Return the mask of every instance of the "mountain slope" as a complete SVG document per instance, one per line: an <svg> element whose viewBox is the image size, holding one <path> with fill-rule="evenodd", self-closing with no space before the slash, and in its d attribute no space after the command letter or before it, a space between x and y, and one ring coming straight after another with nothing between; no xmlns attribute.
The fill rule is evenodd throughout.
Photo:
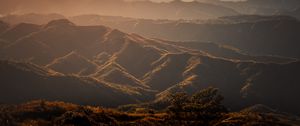
<svg viewBox="0 0 300 126"><path fill-rule="evenodd" d="M101 67L101 69L94 74L92 76L96 78L110 82L136 87L147 87L142 81L138 79L134 76L130 74L127 70L118 64L114 62L108 62Z"/></svg>
<svg viewBox="0 0 300 126"><path fill-rule="evenodd" d="M1 79L2 84L0 89L1 95L0 102L5 103L18 103L36 99L44 99L54 101L58 100L71 102L81 104L99 105L110 106L116 106L116 105L132 103L136 102L133 94L129 94L113 88L104 83L90 78L86 78L73 76L67 76L54 73L50 72L46 69L37 66L29 63L24 63L8 61L1 61L0 70Z"/></svg>
<svg viewBox="0 0 300 126"><path fill-rule="evenodd" d="M284 64L261 63L241 62L232 62L227 60L217 59L206 57L198 56L199 63L193 65L185 69L185 74L181 75L181 81L171 86L157 95L157 101L163 101L171 94L175 92L182 92L182 91L190 93L208 86L218 87L226 100L223 102L232 109L238 108L242 108L249 105L253 105L253 103L259 103L264 104L279 110L294 113L299 113L300 111L297 107L300 103L296 100L293 100L292 97L299 95L297 90L299 87L297 84L299 81L298 77L299 73L299 62L295 62ZM160 80L164 80L168 79L166 75L156 76ZM169 77L169 81L174 80ZM237 103L234 101L240 101Z"/></svg>
<svg viewBox="0 0 300 126"><path fill-rule="evenodd" d="M280 63L285 63L294 61L297 60L293 58L270 56L256 56L248 55L244 53L240 50L236 48L229 46L219 44L215 43L194 42L193 42L167 42L174 45L182 46L188 48L206 52L214 56L219 57L230 59L245 61L267 62Z"/></svg>
<svg viewBox="0 0 300 126"><path fill-rule="evenodd" d="M32 33L35 32L39 31L41 28L41 26L32 24L21 23L19 24L18 24L14 26L9 29L8 29L3 33L0 35L0 38L8 41L13 42L21 38L22 37L23 37Z"/></svg>
<svg viewBox="0 0 300 126"><path fill-rule="evenodd" d="M98 65L89 60L84 57L80 55L75 52L71 52L65 56L58 58L51 62L50 64L46 65L46 67L65 74L72 74L85 75L89 75L93 73L97 70Z"/></svg>
<svg viewBox="0 0 300 126"><path fill-rule="evenodd" d="M92 27L88 26L76 26L71 22L67 20L63 19L61 20L55 20L50 22L46 25L44 25L42 29L34 33L24 37L11 44L4 48L3 52L6 57L17 59L21 58L26 60L30 60L35 63L43 65L49 64L53 60L58 57L65 56L70 52L75 50L87 58L92 57L96 53L101 52L98 40L104 39L103 36L109 29L105 27L101 26Z"/></svg>
<svg viewBox="0 0 300 126"><path fill-rule="evenodd" d="M117 58L114 60L126 69L135 76L139 78L140 78L151 69L151 64L155 61L160 58L160 57L163 53L164 52L154 47L143 45L139 44L141 43L130 42L123 47L116 55L115 57Z"/></svg>

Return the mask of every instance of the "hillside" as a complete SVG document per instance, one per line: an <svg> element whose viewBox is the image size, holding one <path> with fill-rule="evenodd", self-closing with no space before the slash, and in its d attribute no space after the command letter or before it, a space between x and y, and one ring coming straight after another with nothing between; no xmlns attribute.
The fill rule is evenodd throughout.
<svg viewBox="0 0 300 126"><path fill-rule="evenodd" d="M54 72L49 70L30 63L25 63L10 61L2 61L1 59L0 72L1 77L0 81L2 82L0 90L1 94L0 103L19 103L28 101L36 99L43 99L53 101L57 101L57 100L87 105L91 105L116 106L121 104L136 103L138 99L135 99L135 93L131 93L122 91L111 86L107 83L92 79L92 78L73 76L68 76Z"/></svg>
<svg viewBox="0 0 300 126"><path fill-rule="evenodd" d="M79 52L84 52L95 53L91 51L97 51L97 49L91 49L98 46L93 44L98 44L96 40L101 40L101 34L102 36L102 40L104 35L109 29L105 27L101 26L89 27L91 26L76 26L72 23L67 20L63 19L61 20L56 20L52 21L47 24L42 26L42 29L32 34L25 36L9 45L4 48L3 51L6 57L13 58L28 60L33 61L34 63L46 65L56 58L67 55L70 52L76 50ZM83 53L81 55L88 57L91 55ZM83 43L84 40L87 43ZM88 47L85 45L91 45ZM85 46L87 48L81 48Z"/></svg>
<svg viewBox="0 0 300 126"><path fill-rule="evenodd" d="M171 42L165 41L168 43L176 45L185 47L191 49L202 51L206 52L214 56L223 58L236 60L247 61L266 62L281 63L285 63L293 61L297 61L296 60L295 58L291 58L275 56L257 56L249 55L245 53L241 50L234 47L220 44L215 43L203 42Z"/></svg>
<svg viewBox="0 0 300 126"><path fill-rule="evenodd" d="M54 61L47 65L46 66L46 67L65 74L72 74L85 75L89 75L93 73L97 70L98 66L97 64L80 55L75 52L71 52L65 56L55 59Z"/></svg>
<svg viewBox="0 0 300 126"><path fill-rule="evenodd" d="M147 87L142 81L138 79L134 76L130 74L127 70L118 64L114 62L108 62L103 66L95 73L92 76L99 79L103 79L103 80L115 83L122 84L135 87Z"/></svg>

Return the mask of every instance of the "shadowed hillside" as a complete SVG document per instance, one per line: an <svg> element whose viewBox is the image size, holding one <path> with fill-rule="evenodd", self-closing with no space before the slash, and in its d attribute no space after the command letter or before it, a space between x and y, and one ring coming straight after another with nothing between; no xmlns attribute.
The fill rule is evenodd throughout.
<svg viewBox="0 0 300 126"><path fill-rule="evenodd" d="M134 98L136 94L132 91L128 90L127 92L112 87L109 83L103 82L86 77L68 76L57 73L30 63L24 63L9 61L1 61L0 73L2 82L0 90L1 94L0 103L18 103L36 99L44 99L54 101L59 100L63 101L76 103L80 104L93 105L116 106L122 104L134 103L138 100Z"/></svg>
<svg viewBox="0 0 300 126"><path fill-rule="evenodd" d="M55 59L54 61L47 65L46 66L46 67L65 74L72 74L85 75L89 75L93 73L97 70L98 67L99 66L86 58L80 55L75 52L71 52L65 56Z"/></svg>
<svg viewBox="0 0 300 126"><path fill-rule="evenodd" d="M1 34L0 38L4 39L11 42L15 42L16 40L20 39L25 36L31 34L40 30L41 28L41 27L37 25L24 23L21 23L16 25L11 27L11 28L6 30L5 32Z"/></svg>

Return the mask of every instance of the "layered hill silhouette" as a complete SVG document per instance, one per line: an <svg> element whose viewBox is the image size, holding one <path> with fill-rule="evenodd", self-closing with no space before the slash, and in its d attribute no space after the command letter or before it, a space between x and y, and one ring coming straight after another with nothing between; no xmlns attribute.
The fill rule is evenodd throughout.
<svg viewBox="0 0 300 126"><path fill-rule="evenodd" d="M0 20L7 22L8 22L15 25L16 24L25 23L40 24L38 25L47 24L49 21L54 20L66 18L62 15L54 13L48 14L45 14L29 13L28 14L24 14L14 15L12 14L6 15L0 18Z"/></svg>
<svg viewBox="0 0 300 126"><path fill-rule="evenodd" d="M15 41L11 41L8 45L1 48L1 57L6 60L11 59L37 64L40 66L24 63L17 63L9 61L2 61L1 70L3 77L1 82L6 82L1 89L7 98L6 92L11 96L3 102L21 102L25 100L37 99L58 100L85 104L95 104L116 106L131 103L139 103L139 101L149 101L162 102L172 94L183 91L192 94L196 91L211 86L217 87L225 98L224 104L233 110L237 110L255 104L265 104L275 109L289 112L297 114L300 112L299 107L299 102L291 98L299 95L297 89L299 89L299 61L287 58L273 57L269 56L270 61L266 61L260 57L244 55L231 48L226 48L222 47L221 50L230 52L224 54L213 49L205 49L205 45L197 47L192 47L187 44L156 39L148 39L135 34L130 34L103 26L78 26L71 22L65 19L51 21L44 25L38 25L40 29L29 34L24 35ZM56 75L49 75L48 70L57 71ZM25 88L19 88L18 85L27 84ZM78 76L64 75L66 74L77 74ZM20 93L7 92L12 90ZM21 29L20 33L24 33ZM39 71L38 75L35 71ZM12 99L16 101L8 101Z"/></svg>
<svg viewBox="0 0 300 126"><path fill-rule="evenodd" d="M282 12L291 11L296 8L299 8L300 6L300 2L297 0L256 0L238 1L228 1L210 0L198 0L204 2L211 3L223 6L234 9L240 13L244 14L248 14L267 15L274 15Z"/></svg>
<svg viewBox="0 0 300 126"><path fill-rule="evenodd" d="M125 18L120 19L116 17L112 20L108 18L94 15L84 15L82 16L77 16L70 19L77 24L82 24L96 25L103 24L115 28L121 29L127 32L131 32L143 35L147 37L156 38L178 41L187 41L210 42L217 43L223 45L228 45L240 49L245 52L255 55L277 55L281 56L299 58L299 54L297 47L298 47L300 23L297 19L292 17L279 15L275 16L244 15L221 17L215 20L201 21L181 21L159 20L144 20L142 19L138 20ZM88 19L94 19L92 20L86 20Z"/></svg>
<svg viewBox="0 0 300 126"><path fill-rule="evenodd" d="M295 47L297 47L299 28L299 22L297 19L287 16L265 16L251 15L229 16L223 17L213 20L194 20L190 21L186 20L151 20L109 16L89 15L81 15L79 16L70 17L70 20L80 25L103 25L122 30L131 33L135 33L152 38L160 38L169 40L180 41L212 42L223 45L228 45L240 49L246 53L254 55L275 55L289 57L299 58L297 50ZM40 18L47 17L47 15L40 15ZM48 15L48 20L55 19ZM286 14L285 12L279 14ZM25 16L23 14L19 17ZM18 15L14 16L18 18ZM22 23L22 20L18 21ZM33 20L32 23L36 23Z"/></svg>
<svg viewBox="0 0 300 126"><path fill-rule="evenodd" d="M91 13L119 16L123 16L136 18L157 19L203 19L214 18L222 16L237 15L238 13L233 9L213 4L197 2L183 2L179 0L174 1L170 2L157 3L149 1L134 1L112 0L89 0L91 1L80 0L76 2L68 1L61 1L58 5L57 2L48 0L44 1L36 1L32 0L24 2L19 2L15 3L10 1L0 1L4 4L12 3L12 5L7 5L14 11L3 8L2 12L6 10L9 11L1 13L2 15L11 14L15 12L28 13L32 13L28 15L23 15L20 17L16 17L13 15L4 16L1 20L10 21L14 23L21 21L22 19L24 22L33 21L30 19L35 19L33 23L45 23L44 21L50 18L54 19L63 18L62 16L55 13L61 13L67 15L74 15L80 13L86 14ZM36 18L40 15L36 14L33 14L33 12L48 13L54 13L42 18ZM43 8L40 7L43 6Z"/></svg>

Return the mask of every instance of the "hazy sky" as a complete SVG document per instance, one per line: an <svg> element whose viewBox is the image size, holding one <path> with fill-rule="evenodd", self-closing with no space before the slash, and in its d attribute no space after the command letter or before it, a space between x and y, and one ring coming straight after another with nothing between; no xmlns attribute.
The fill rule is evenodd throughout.
<svg viewBox="0 0 300 126"><path fill-rule="evenodd" d="M108 2L122 1L120 0L75 0L77 1L71 0L0 0L0 14L5 14L9 13L13 14L16 13L37 12L42 13L49 12L67 13L65 14L77 13L76 10L78 11L82 11L83 12L88 10L92 7L90 6L98 5L102 5ZM150 1L157 2L168 2L173 0L152 0ZM181 0L187 2L194 1L192 0ZM144 0L137 0L140 1L146 1ZM84 9L81 8L83 7Z"/></svg>

